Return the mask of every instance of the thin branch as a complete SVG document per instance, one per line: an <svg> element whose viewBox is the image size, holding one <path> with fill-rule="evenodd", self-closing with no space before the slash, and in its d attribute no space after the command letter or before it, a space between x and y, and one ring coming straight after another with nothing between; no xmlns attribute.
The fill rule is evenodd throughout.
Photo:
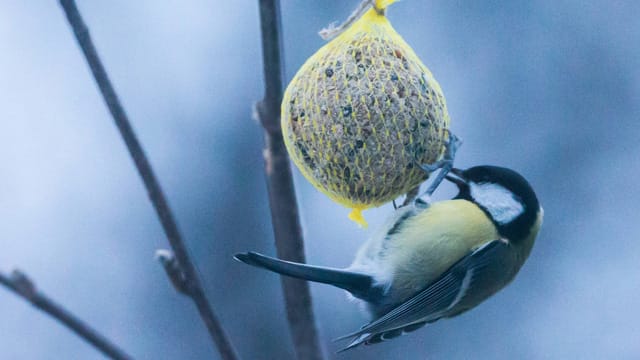
<svg viewBox="0 0 640 360"><path fill-rule="evenodd" d="M125 143L141 177L167 237L175 255L176 260L183 272L187 288L187 294L194 302L207 328L223 359L237 359L238 357L212 308L210 307L197 272L191 260L181 235L168 204L149 162L133 130L126 114L111 83L89 35L89 31L80 14L74 0L59 0L65 12L69 23L82 50L104 99Z"/></svg>
<svg viewBox="0 0 640 360"><path fill-rule="evenodd" d="M268 185L272 221L278 257L295 262L305 262L304 245L289 159L283 140L280 128L280 107L283 91L283 77L281 55L280 13L278 0L259 0L260 12L265 82L265 98L256 106L256 114L265 130L265 139L266 147L264 151L266 176ZM320 345L312 307L312 300L307 282L287 277L281 277L290 330L298 359L308 359L319 360L324 358Z"/></svg>
<svg viewBox="0 0 640 360"><path fill-rule="evenodd" d="M29 279L27 275L18 270L15 270L8 276L0 272L0 283L30 303L37 308L54 318L74 332L80 337L89 343L105 355L116 360L127 360L132 358L117 346L77 317L50 299L36 288L35 284Z"/></svg>

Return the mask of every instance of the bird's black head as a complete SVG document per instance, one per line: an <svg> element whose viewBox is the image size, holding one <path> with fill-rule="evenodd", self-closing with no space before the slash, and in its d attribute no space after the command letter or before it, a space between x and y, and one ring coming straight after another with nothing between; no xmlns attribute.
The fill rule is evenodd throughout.
<svg viewBox="0 0 640 360"><path fill-rule="evenodd" d="M510 169L496 166L477 166L465 170L453 169L446 178L457 185L460 191L455 199L464 199L473 202L486 212L498 229L500 235L514 241L526 238L537 220L540 209L540 205L533 189L526 179L516 172Z"/></svg>

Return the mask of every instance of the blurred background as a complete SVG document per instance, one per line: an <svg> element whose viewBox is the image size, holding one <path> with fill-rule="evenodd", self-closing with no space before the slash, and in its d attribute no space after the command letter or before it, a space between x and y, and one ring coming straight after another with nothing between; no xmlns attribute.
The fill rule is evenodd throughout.
<svg viewBox="0 0 640 360"><path fill-rule="evenodd" d="M440 359L493 358L497 359L636 358L640 355L640 311L636 309L640 291L639 257L640 93L640 1L427 1L405 0L388 10L389 20L438 78L447 98L454 132L465 140L456 163L462 167L487 163L516 168L534 184L545 210L545 223L529 260L512 285L472 311L387 343L335 355L340 346L330 340L360 327L367 320L339 289L312 284L316 316L327 355L336 359ZM105 106L57 1L1 0L0 13L0 269L7 272L16 266L28 273L42 290L97 328L139 359L201 359L218 357L192 304L173 290L152 254L168 245L139 178ZM184 0L180 1L77 1L105 65L166 192L205 282L207 293L241 356L246 359L285 359L294 357L278 277L232 261L232 253L248 250L275 254L263 170L261 129L251 117L251 105L262 96L262 71L257 1ZM2 287L0 291L0 359L101 359L96 350ZM392 211L391 204L365 213L371 230L362 230L347 219L347 211L312 188L295 170L295 176L306 237L307 258L310 263L346 267L358 247ZM330 22L343 20L359 1L281 1L287 81L322 42L316 32ZM446 184L435 197L449 197L454 191Z"/></svg>

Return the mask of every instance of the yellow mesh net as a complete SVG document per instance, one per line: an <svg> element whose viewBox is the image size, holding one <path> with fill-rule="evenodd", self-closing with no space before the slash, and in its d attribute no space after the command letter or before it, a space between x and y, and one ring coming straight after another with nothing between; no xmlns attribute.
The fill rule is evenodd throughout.
<svg viewBox="0 0 640 360"><path fill-rule="evenodd" d="M286 89L282 104L282 127L285 143L292 159L305 177L317 188L335 201L354 210L348 217L366 227L361 210L384 204L406 193L424 181L427 176L415 163L432 163L440 158L444 150L449 119L444 96L439 85L408 44L396 33L382 11L393 0L377 0L377 8L372 8L342 33L319 50L305 62Z"/></svg>

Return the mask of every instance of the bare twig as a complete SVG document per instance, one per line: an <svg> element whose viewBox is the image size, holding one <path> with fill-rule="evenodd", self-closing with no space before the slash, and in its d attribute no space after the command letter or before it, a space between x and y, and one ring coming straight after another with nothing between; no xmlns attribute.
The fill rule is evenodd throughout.
<svg viewBox="0 0 640 360"><path fill-rule="evenodd" d="M175 260L182 270L186 285L186 293L194 302L205 324L223 359L237 359L238 357L218 319L210 305L203 290L199 276L191 260L181 235L168 204L149 162L133 130L126 114L111 83L89 35L89 31L80 14L74 0L59 0L62 6L96 81L106 103L143 181L166 235L175 255Z"/></svg>
<svg viewBox="0 0 640 360"><path fill-rule="evenodd" d="M18 270L15 270L8 276L0 272L0 283L36 307L54 318L74 332L80 337L92 345L106 356L116 360L122 360L133 359L131 357L102 335L67 310L50 299L36 288L35 284L25 274Z"/></svg>
<svg viewBox="0 0 640 360"><path fill-rule="evenodd" d="M298 262L305 262L304 246L289 159L284 144L280 127L280 107L283 91L281 49L280 13L278 0L259 0L265 81L265 98L256 106L256 114L265 130L266 147L264 151L266 174L275 240L278 256L283 259ZM298 359L323 359L323 353L319 343L312 307L312 301L308 284L303 281L282 276L282 283L291 335Z"/></svg>

